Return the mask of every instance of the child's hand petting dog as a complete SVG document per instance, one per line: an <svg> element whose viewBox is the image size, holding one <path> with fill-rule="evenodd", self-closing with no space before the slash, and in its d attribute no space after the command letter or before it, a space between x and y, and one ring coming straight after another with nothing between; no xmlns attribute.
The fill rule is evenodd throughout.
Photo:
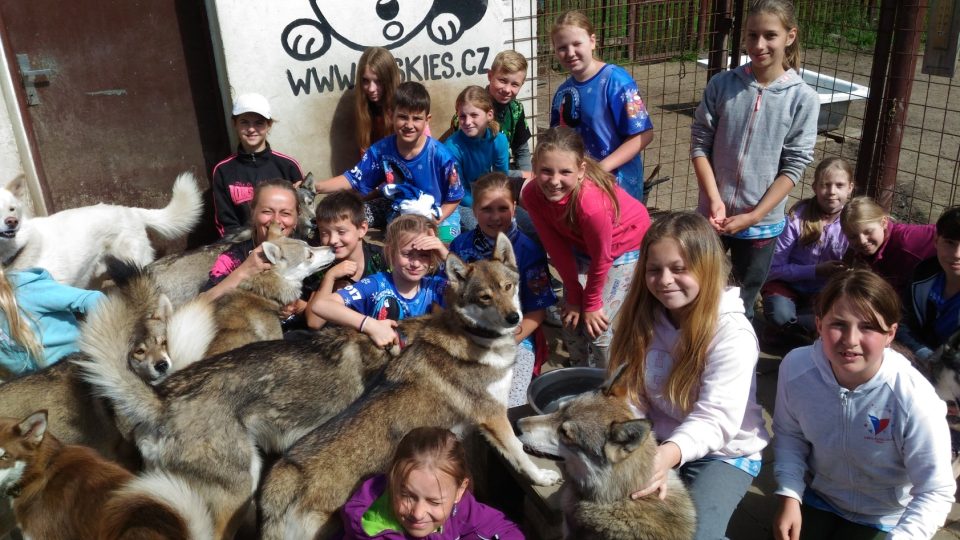
<svg viewBox="0 0 960 540"><path fill-rule="evenodd" d="M378 320L371 317L366 320L363 324L362 332L372 339L377 346L383 348L387 348L395 344L399 344L399 338L395 330L398 322L390 319Z"/></svg>

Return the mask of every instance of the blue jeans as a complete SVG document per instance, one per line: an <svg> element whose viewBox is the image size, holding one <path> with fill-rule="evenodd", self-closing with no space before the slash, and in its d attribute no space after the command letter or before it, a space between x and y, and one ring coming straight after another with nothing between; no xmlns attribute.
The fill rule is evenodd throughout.
<svg viewBox="0 0 960 540"><path fill-rule="evenodd" d="M754 304L758 294L767 277L774 252L777 237L751 240L735 238L728 236L721 236L724 248L730 251L733 277L740 288L740 296L744 304L745 314L748 320L752 321L754 316Z"/></svg>
<svg viewBox="0 0 960 540"><path fill-rule="evenodd" d="M728 523L734 511L752 483L753 477L746 472L723 461L711 459L702 459L684 464L679 470L679 476L687 486L697 512L697 528L694 540L711 540L724 539Z"/></svg>

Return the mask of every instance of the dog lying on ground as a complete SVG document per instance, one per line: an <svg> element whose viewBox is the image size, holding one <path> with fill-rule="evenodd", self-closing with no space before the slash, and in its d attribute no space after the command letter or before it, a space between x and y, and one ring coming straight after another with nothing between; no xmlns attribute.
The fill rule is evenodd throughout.
<svg viewBox="0 0 960 540"><path fill-rule="evenodd" d="M330 247L311 247L304 241L285 237L279 234L279 228L271 225L267 241L262 243L262 256L271 264L271 268L244 280L234 289L222 295L213 302L213 314L217 331L216 336L207 350L206 356L212 356L253 342L279 339L283 338L281 322L278 317L281 308L300 298L304 279L334 262L335 257Z"/></svg>
<svg viewBox="0 0 960 540"><path fill-rule="evenodd" d="M518 273L510 241L502 233L497 240L493 259L466 265L453 254L446 261L448 281L445 312L418 318L425 322L422 330L385 369L383 380L340 415L302 438L274 464L266 476L259 497L264 539L328 537L338 528L334 515L362 478L384 470L398 442L411 428L428 425L446 427L479 426L488 439L516 468L538 485L548 485L560 480L556 472L538 469L524 452L507 418L506 406L516 349L514 333L521 319L518 291Z"/></svg>
<svg viewBox="0 0 960 540"><path fill-rule="evenodd" d="M176 372L154 388L146 384L125 367L126 343L112 337L115 322L91 320L81 340L81 348L97 360L82 362L83 376L98 395L107 398L113 405L119 425L131 430L147 468L164 470L185 478L208 504L214 519L215 538L229 538L242 519L249 499L260 479L260 450L266 453L282 452L303 435L333 417L366 391L391 356L364 335L350 329L330 328L298 341L270 341L253 343L198 362ZM423 332L424 321L412 319L400 322L402 333L414 337ZM111 317L111 311L98 310L101 317Z"/></svg>
<svg viewBox="0 0 960 540"><path fill-rule="evenodd" d="M91 449L82 446L64 445L48 432L46 411L38 411L21 420L0 417L0 492L12 498L17 522L26 537L41 539L93 539L104 540L145 538L177 540L189 539L206 540L212 536L211 521L204 504L184 483L169 475L155 474L136 479L129 471L101 457Z"/></svg>
<svg viewBox="0 0 960 540"><path fill-rule="evenodd" d="M152 262L155 253L147 234L147 228L166 239L175 239L188 233L198 221L202 211L201 194L192 173L183 173L176 179L170 203L163 209L146 209L103 204L65 210L46 217L30 217L22 210L23 179L19 177L0 189L0 262L14 269L37 267L45 268L57 281L76 287L87 288L105 272L104 256L112 255L130 260L142 266Z"/></svg>
<svg viewBox="0 0 960 540"><path fill-rule="evenodd" d="M146 270L153 276L163 294L167 296L175 308L196 297L209 279L209 272L218 257L234 243L249 240L252 231L247 230L223 238L214 243L181 253L170 254L146 266ZM315 205L316 193L312 173L309 173L297 189L300 209L297 231L301 240L315 240L317 227L315 219Z"/></svg>
<svg viewBox="0 0 960 540"><path fill-rule="evenodd" d="M618 394L612 389L622 369L598 391L583 394L563 404L552 414L524 418L519 421L522 442L536 452L558 457L563 460L563 487L560 497L568 539L623 540L680 540L693 538L696 528L695 509L687 491L679 477L671 472L668 482L666 501L654 495L636 500L630 499L630 494L648 484L654 465L657 446L649 420L637 418L627 405L623 393Z"/></svg>

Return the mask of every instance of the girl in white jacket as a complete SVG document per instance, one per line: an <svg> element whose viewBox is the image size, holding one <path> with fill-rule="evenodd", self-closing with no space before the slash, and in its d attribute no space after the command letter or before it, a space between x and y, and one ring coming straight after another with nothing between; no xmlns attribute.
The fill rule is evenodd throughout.
<svg viewBox="0 0 960 540"><path fill-rule="evenodd" d="M760 452L769 442L761 411L755 399L755 369L759 351L754 330L745 316L738 289L726 287L731 268L718 238L704 216L686 212L670 214L654 223L644 237L631 288L620 313L611 349L611 374L624 363L628 397L651 419L659 442L655 472L648 486L637 486L636 498L658 493L662 499L666 494L666 477L675 466L690 490L698 515L697 539L723 539L729 518L760 469Z"/></svg>
<svg viewBox="0 0 960 540"><path fill-rule="evenodd" d="M775 473L781 505L774 523L776 539L930 539L944 522L951 508L956 487L951 468L951 447L945 405L931 385L904 357L888 348L894 337L901 312L897 294L884 279L865 269L834 275L821 292L816 310L819 339L814 345L794 350L781 362L774 420Z"/></svg>

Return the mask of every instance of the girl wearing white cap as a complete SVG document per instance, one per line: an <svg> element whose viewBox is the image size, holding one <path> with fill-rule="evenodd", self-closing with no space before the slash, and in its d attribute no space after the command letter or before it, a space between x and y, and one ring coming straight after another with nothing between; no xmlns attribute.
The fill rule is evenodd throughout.
<svg viewBox="0 0 960 540"><path fill-rule="evenodd" d="M264 180L281 178L294 182L302 181L303 175L299 163L293 158L272 149L266 139L274 122L267 99L260 94L249 93L238 96L233 106L232 117L239 142L237 151L216 165L212 175L212 187L216 226L221 236L247 229L250 219L250 202L257 184Z"/></svg>

